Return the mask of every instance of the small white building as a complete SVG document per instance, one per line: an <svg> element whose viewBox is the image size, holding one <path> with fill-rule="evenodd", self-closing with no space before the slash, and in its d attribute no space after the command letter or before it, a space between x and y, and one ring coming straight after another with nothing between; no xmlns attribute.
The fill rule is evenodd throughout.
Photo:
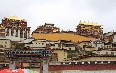
<svg viewBox="0 0 116 73"><path fill-rule="evenodd" d="M81 48L89 47L92 47L92 45L91 41L83 41L78 44Z"/></svg>
<svg viewBox="0 0 116 73"><path fill-rule="evenodd" d="M67 51L62 49L60 50L53 50L52 54L53 52L52 58L53 59L57 58L58 63L59 62L62 62L66 60L67 60ZM54 54L56 56L53 57Z"/></svg>
<svg viewBox="0 0 116 73"><path fill-rule="evenodd" d="M48 46L45 45L47 44L46 41L47 40L41 39L37 40L33 40L29 43L26 43L25 46L26 48L28 46L32 48L33 49L44 49Z"/></svg>
<svg viewBox="0 0 116 73"><path fill-rule="evenodd" d="M60 41L47 41L46 43L48 44L46 45L52 49L60 49L61 47Z"/></svg>
<svg viewBox="0 0 116 73"><path fill-rule="evenodd" d="M98 39L91 42L92 44L92 48L93 46L96 50L103 49L104 49L104 43L100 40Z"/></svg>
<svg viewBox="0 0 116 73"><path fill-rule="evenodd" d="M50 48L53 49L60 49L71 50L75 50L76 47L75 47L74 43L70 42L71 41L60 40L58 41L47 41L47 44L50 44Z"/></svg>
<svg viewBox="0 0 116 73"><path fill-rule="evenodd" d="M63 45L62 48L68 50L75 50L76 48L74 44L75 43L69 42L67 43L61 45Z"/></svg>
<svg viewBox="0 0 116 73"><path fill-rule="evenodd" d="M43 39L39 39L37 40L32 40L31 42L25 43L25 47L29 46L30 47L34 49L43 49L47 48L54 49L62 49L71 50L75 50L76 47L75 47L74 43L70 42L62 41L50 41Z"/></svg>

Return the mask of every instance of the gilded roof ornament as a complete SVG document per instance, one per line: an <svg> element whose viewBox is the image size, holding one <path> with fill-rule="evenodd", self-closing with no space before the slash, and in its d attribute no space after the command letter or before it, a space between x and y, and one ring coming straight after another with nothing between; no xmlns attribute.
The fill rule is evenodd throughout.
<svg viewBox="0 0 116 73"><path fill-rule="evenodd" d="M85 22L80 21L79 24L89 25L96 26L101 26L103 25L99 24L92 22L87 22L83 21Z"/></svg>

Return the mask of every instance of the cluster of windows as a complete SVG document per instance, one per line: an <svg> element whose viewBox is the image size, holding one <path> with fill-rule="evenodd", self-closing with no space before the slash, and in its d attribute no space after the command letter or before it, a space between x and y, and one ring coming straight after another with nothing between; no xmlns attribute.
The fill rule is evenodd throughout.
<svg viewBox="0 0 116 73"><path fill-rule="evenodd" d="M45 44L43 43L38 43L43 45ZM38 44L37 42L36 44Z"/></svg>
<svg viewBox="0 0 116 73"><path fill-rule="evenodd" d="M73 47L75 45L73 44L64 44L65 47Z"/></svg>

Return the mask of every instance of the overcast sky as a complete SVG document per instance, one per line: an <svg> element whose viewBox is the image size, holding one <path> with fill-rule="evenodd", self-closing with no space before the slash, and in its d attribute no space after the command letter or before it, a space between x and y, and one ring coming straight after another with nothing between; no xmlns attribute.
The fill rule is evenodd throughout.
<svg viewBox="0 0 116 73"><path fill-rule="evenodd" d="M62 29L67 30L71 30L75 31L75 29L78 24L80 20L85 21L96 22L103 25L102 27L104 28L104 32L107 32L115 30L116 32L116 0L0 0L0 19L2 19L5 15L5 17L14 16L18 16L19 18L23 18L27 20L28 24L31 28L31 31L35 30L37 27L38 26L42 25L47 22L48 23L54 23L55 25L56 26L61 28L62 31Z"/></svg>

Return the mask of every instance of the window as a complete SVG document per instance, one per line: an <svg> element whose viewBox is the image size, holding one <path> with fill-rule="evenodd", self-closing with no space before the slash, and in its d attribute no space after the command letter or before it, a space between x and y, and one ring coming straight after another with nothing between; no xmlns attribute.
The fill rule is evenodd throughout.
<svg viewBox="0 0 116 73"><path fill-rule="evenodd" d="M9 36L9 29L7 29L6 36Z"/></svg>
<svg viewBox="0 0 116 73"><path fill-rule="evenodd" d="M28 32L24 31L24 38L27 38L27 33Z"/></svg>
<svg viewBox="0 0 116 73"><path fill-rule="evenodd" d="M68 49L71 50L71 48Z"/></svg>
<svg viewBox="0 0 116 73"><path fill-rule="evenodd" d="M51 44L51 46L55 46L55 44Z"/></svg>
<svg viewBox="0 0 116 73"><path fill-rule="evenodd" d="M13 36L14 31L15 30L11 29L11 36Z"/></svg>
<svg viewBox="0 0 116 73"><path fill-rule="evenodd" d="M108 52L105 53L108 54Z"/></svg>
<svg viewBox="0 0 116 73"><path fill-rule="evenodd" d="M97 47L97 44L94 45Z"/></svg>
<svg viewBox="0 0 116 73"><path fill-rule="evenodd" d="M114 52L111 52L111 55L114 55Z"/></svg>
<svg viewBox="0 0 116 73"><path fill-rule="evenodd" d="M6 45L3 46L6 47Z"/></svg>
<svg viewBox="0 0 116 73"><path fill-rule="evenodd" d="M108 49L108 44L107 47Z"/></svg>
<svg viewBox="0 0 116 73"><path fill-rule="evenodd" d="M15 37L18 37L18 30L16 30L16 33Z"/></svg>
<svg viewBox="0 0 116 73"><path fill-rule="evenodd" d="M111 48L111 46L108 47Z"/></svg>
<svg viewBox="0 0 116 73"><path fill-rule="evenodd" d="M20 37L23 38L23 30L20 30Z"/></svg>

